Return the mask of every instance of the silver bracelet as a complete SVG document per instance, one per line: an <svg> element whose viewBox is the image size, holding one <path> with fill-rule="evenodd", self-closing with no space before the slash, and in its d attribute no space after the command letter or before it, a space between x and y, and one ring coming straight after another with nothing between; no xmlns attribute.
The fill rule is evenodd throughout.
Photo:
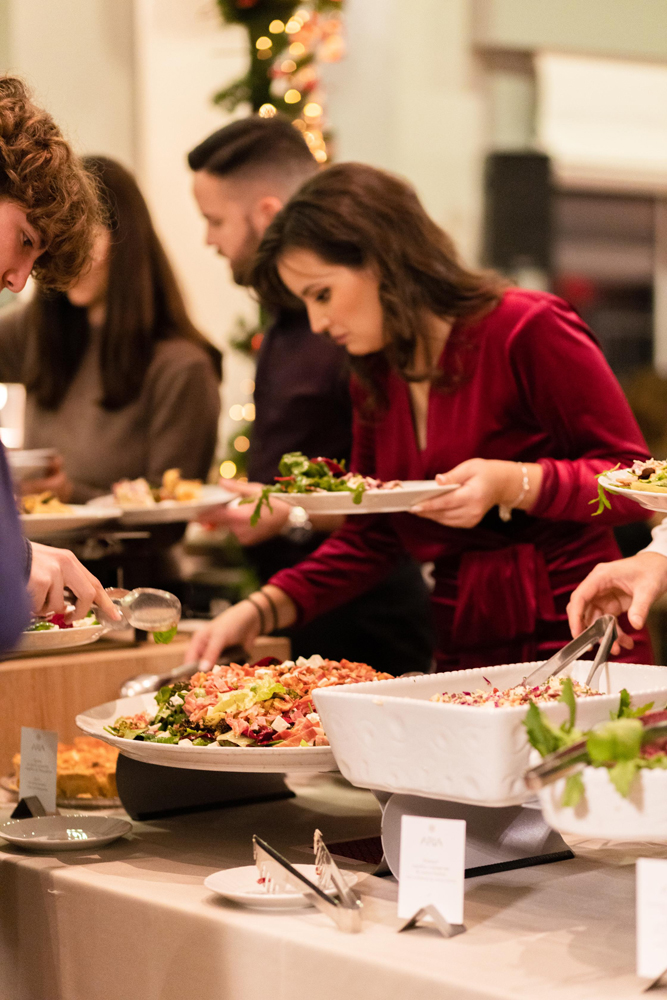
<svg viewBox="0 0 667 1000"><path fill-rule="evenodd" d="M523 476L522 483L522 488L519 496L509 505L499 504L499 515L502 521L509 522L512 516L512 510L517 507L526 497L530 489L530 483L527 466L521 463L520 468Z"/></svg>

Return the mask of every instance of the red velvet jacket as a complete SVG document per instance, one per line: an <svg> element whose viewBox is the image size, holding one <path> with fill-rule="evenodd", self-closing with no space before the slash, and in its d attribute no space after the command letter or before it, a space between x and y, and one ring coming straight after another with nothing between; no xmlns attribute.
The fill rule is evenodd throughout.
<svg viewBox="0 0 667 1000"><path fill-rule="evenodd" d="M461 365L466 374L455 390L430 389L426 451L420 452L415 435L408 385L393 371L385 377L389 405L370 420L364 413L364 393L353 383L355 415L352 469L384 479L428 479L472 457L540 463L544 470L541 492L529 515L516 510L509 524L501 521L496 507L473 529L448 528L408 513L352 516L318 550L298 566L279 572L270 580L293 598L304 622L366 590L386 574L400 551L407 550L420 562L435 562L433 607L438 636L438 662L441 669L523 661L546 656L569 640L565 610L570 593L597 563L620 557L610 526L639 520L646 515L634 502L613 497L611 510L593 518L598 472L648 455L645 443L621 389L587 326L564 301L545 293L514 289L507 291L500 305L481 320L452 332L439 363L446 373ZM642 634L632 659L650 663L650 645Z"/></svg>

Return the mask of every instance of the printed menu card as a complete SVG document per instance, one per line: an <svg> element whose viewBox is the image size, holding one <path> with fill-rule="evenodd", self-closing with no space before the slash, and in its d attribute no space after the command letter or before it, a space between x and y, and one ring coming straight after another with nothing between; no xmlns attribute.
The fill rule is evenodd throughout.
<svg viewBox="0 0 667 1000"><path fill-rule="evenodd" d="M466 822L461 820L403 815L401 825L400 866L398 917L409 918L423 907L433 905L450 924L463 924Z"/></svg>
<svg viewBox="0 0 667 1000"><path fill-rule="evenodd" d="M21 799L36 795L47 813L55 814L56 808L57 754L58 736L57 732L25 727L21 728L20 791Z"/></svg>

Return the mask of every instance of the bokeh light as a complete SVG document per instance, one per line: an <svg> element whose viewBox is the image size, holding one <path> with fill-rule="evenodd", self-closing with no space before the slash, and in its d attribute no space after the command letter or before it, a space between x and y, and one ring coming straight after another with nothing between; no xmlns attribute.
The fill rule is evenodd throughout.
<svg viewBox="0 0 667 1000"><path fill-rule="evenodd" d="M229 412L229 417L234 421L241 421L243 418L243 405L239 404L235 404L230 407Z"/></svg>
<svg viewBox="0 0 667 1000"><path fill-rule="evenodd" d="M221 463L219 470L220 475L222 478L231 479L236 475L237 469L236 463L230 460L226 460Z"/></svg>
<svg viewBox="0 0 667 1000"><path fill-rule="evenodd" d="M274 116L277 114L277 110L274 104L266 103L261 105L258 111L259 116L265 118L269 118Z"/></svg>
<svg viewBox="0 0 667 1000"><path fill-rule="evenodd" d="M238 452L242 453L246 452L249 448L250 442L247 436L243 435L239 435L239 436L235 438L233 443L235 448Z"/></svg>
<svg viewBox="0 0 667 1000"><path fill-rule="evenodd" d="M293 104L297 103L301 101L301 93L297 90L291 87L284 96L284 101L288 104Z"/></svg>
<svg viewBox="0 0 667 1000"><path fill-rule="evenodd" d="M248 403L243 406L242 411L243 419L247 421L247 422L251 422L255 420L255 403Z"/></svg>
<svg viewBox="0 0 667 1000"><path fill-rule="evenodd" d="M285 29L285 25L283 21L278 19L274 19L269 25L269 31L275 34L282 33Z"/></svg>

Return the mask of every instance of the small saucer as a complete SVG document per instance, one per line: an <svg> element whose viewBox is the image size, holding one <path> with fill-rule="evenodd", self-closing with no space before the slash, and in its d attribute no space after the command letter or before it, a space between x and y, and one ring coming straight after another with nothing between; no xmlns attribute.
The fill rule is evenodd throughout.
<svg viewBox="0 0 667 1000"><path fill-rule="evenodd" d="M68 850L79 850L105 846L132 831L132 824L126 820L105 816L75 815L60 815L11 820L0 826L0 837L12 844L26 850L50 853Z"/></svg>
<svg viewBox="0 0 667 1000"><path fill-rule="evenodd" d="M258 881L259 876L257 867L253 865L219 871L206 879L204 885L213 892L231 901L255 908L282 909L293 909L307 907L311 905L306 896L294 890L290 890L277 893L268 893ZM295 864L294 868L316 884L318 878L315 865ZM348 885L354 886L359 878L356 872L343 871L342 873ZM335 895L335 889L331 888L325 891L327 895Z"/></svg>

